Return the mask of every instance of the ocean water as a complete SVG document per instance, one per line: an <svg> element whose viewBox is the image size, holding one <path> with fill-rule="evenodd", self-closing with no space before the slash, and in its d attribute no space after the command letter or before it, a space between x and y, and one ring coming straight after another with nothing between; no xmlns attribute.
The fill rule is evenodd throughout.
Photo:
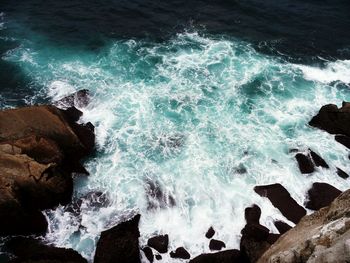
<svg viewBox="0 0 350 263"><path fill-rule="evenodd" d="M350 181L336 175L336 166L350 173L349 150L334 140L334 136L309 126L308 122L324 104L333 103L340 106L342 101L350 101L350 37L344 26L350 25L346 12L350 7L345 1L319 3L315 1L272 3L268 0L263 6L254 1L220 1L216 3L204 1L185 3L174 1L167 3L140 1L129 3L122 1L88 2L83 7L75 1L64 1L43 6L40 1L30 1L16 5L5 1L0 18L0 92L0 108L9 108L28 104L49 103L80 89L90 89L93 101L83 111L81 122L91 121L96 127L96 154L83 161L90 174L88 178L76 177L73 205L46 211L50 226L44 241L58 246L74 248L91 261L100 232L113 226L137 213L141 213L140 230L140 246L145 245L149 237L158 234L169 234L169 251L183 245L193 257L209 250L205 233L211 225L216 231L215 238L224 241L227 248L239 248L240 232L245 225L244 208L255 203L262 208L261 223L277 234L273 220L283 220L292 225L268 200L257 195L252 189L257 185L281 183L299 204L305 203L307 191L314 182L327 182L342 190L350 188ZM309 148L320 154L329 165L331 169L319 169L311 175L301 175L291 149L305 151ZM164 254L161 262L181 262ZM159 194L149 194L157 188Z"/></svg>

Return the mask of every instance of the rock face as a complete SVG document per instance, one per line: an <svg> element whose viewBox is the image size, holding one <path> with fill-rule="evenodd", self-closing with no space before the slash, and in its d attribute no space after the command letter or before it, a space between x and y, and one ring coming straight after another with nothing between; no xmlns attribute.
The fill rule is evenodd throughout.
<svg viewBox="0 0 350 263"><path fill-rule="evenodd" d="M189 263L249 263L242 259L240 251L235 249L233 250L228 250L215 253L207 254L202 254L189 261Z"/></svg>
<svg viewBox="0 0 350 263"><path fill-rule="evenodd" d="M93 150L94 138L93 127L87 132L85 126L74 123L63 111L53 106L34 106L22 108L0 111L0 221L5 223L0 224L0 235L44 233L47 227L46 221L40 210L52 208L60 204L65 205L70 201L73 188L71 173L75 171L80 159ZM78 134L81 127L87 133L83 140Z"/></svg>
<svg viewBox="0 0 350 263"><path fill-rule="evenodd" d="M139 244L138 239L140 235L138 225L140 219L140 215L136 215L135 217L128 221L122 223L112 228L101 233L101 236L97 244L96 251L94 259L94 263L141 263L140 257Z"/></svg>
<svg viewBox="0 0 350 263"><path fill-rule="evenodd" d="M266 251L259 260L258 263L274 262L297 263L310 262L312 263L325 262L329 263L350 262L350 247L349 243L350 233L350 190L347 190L335 199L330 206L325 207L308 216L303 217L299 223L292 229L287 232L277 240L278 241Z"/></svg>
<svg viewBox="0 0 350 263"><path fill-rule="evenodd" d="M254 191L263 197L267 197L275 207L279 209L284 216L291 221L297 224L301 218L306 214L306 210L301 206L291 197L289 193L282 185L278 184L271 184L273 185L255 186Z"/></svg>
<svg viewBox="0 0 350 263"><path fill-rule="evenodd" d="M330 205L333 200L341 194L341 191L334 187L326 183L314 183L311 189L309 189L308 194L308 199L309 199L306 203L306 208L312 209L313 210L317 210L323 207Z"/></svg>
<svg viewBox="0 0 350 263"><path fill-rule="evenodd" d="M30 238L16 237L6 243L6 247L15 257L15 259L11 259L10 263L69 263L87 263L87 260L82 257L82 256L72 249L58 248L42 244L37 240Z"/></svg>

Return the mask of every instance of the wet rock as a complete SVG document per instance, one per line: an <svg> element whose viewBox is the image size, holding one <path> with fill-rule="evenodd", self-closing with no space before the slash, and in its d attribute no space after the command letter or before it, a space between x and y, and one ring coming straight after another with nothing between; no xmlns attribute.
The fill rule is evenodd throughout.
<svg viewBox="0 0 350 263"><path fill-rule="evenodd" d="M5 247L9 252L13 253L16 258L9 262L16 263L77 263L87 263L87 260L82 257L79 253L71 249L59 248L42 244L37 240L31 238L17 237L7 242Z"/></svg>
<svg viewBox="0 0 350 263"><path fill-rule="evenodd" d="M168 245L169 241L168 235L158 235L160 236L156 236L149 239L147 243L148 246L153 248L159 252L160 253L167 253L168 249Z"/></svg>
<svg viewBox="0 0 350 263"><path fill-rule="evenodd" d="M146 207L150 210L157 209L163 209L168 207L172 207L176 204L174 199L170 194L166 193L164 193L159 183L151 181L147 181L146 184L146 192L148 203L148 207Z"/></svg>
<svg viewBox="0 0 350 263"><path fill-rule="evenodd" d="M221 250L221 249L226 247L225 243L219 240L213 239L211 240L210 241L209 246L210 250Z"/></svg>
<svg viewBox="0 0 350 263"><path fill-rule="evenodd" d="M321 107L321 108L318 114L312 118L312 120L308 123L312 126L327 131L328 133L335 134L350 136L350 127L348 124L350 121L350 107L349 103L343 102L342 107L340 108L333 104L329 104Z"/></svg>
<svg viewBox="0 0 350 263"><path fill-rule="evenodd" d="M301 153L299 153L295 155L295 157L297 161L299 166L300 172L304 174L308 174L314 172L314 165L311 159L308 155L305 155Z"/></svg>
<svg viewBox="0 0 350 263"><path fill-rule="evenodd" d="M247 223L250 224L259 224L259 220L261 215L261 211L260 207L254 204L252 207L249 207L245 209L245 218Z"/></svg>
<svg viewBox="0 0 350 263"><path fill-rule="evenodd" d="M215 229L214 231L213 227L210 227L206 233L205 235L207 239L208 238L209 239L213 237L215 233Z"/></svg>
<svg viewBox="0 0 350 263"><path fill-rule="evenodd" d="M176 249L174 253L174 251L170 252L170 257L173 258L186 259L190 259L190 255L186 249L182 247L180 247Z"/></svg>
<svg viewBox="0 0 350 263"><path fill-rule="evenodd" d="M82 89L59 100L53 103L56 105L56 106L65 108L72 107L84 108L85 107L89 104L91 99L89 90L85 89Z"/></svg>
<svg viewBox="0 0 350 263"><path fill-rule="evenodd" d="M163 257L159 254L158 254L154 257L158 260L161 260L162 258Z"/></svg>
<svg viewBox="0 0 350 263"><path fill-rule="evenodd" d="M345 135L336 135L335 138L336 141L342 144L349 149L350 149L350 137Z"/></svg>
<svg viewBox="0 0 350 263"><path fill-rule="evenodd" d="M72 122L77 122L83 114L82 112L73 106L74 107L70 107L64 110L65 116Z"/></svg>
<svg viewBox="0 0 350 263"><path fill-rule="evenodd" d="M228 250L222 251L215 253L206 254L202 254L189 261L191 263L249 263L243 260L239 250L234 249L232 250Z"/></svg>
<svg viewBox="0 0 350 263"><path fill-rule="evenodd" d="M348 242L350 238L350 222L349 218L350 210L350 190L343 193L334 200L330 205L319 210L310 215L304 216L296 226L278 239L276 243L267 250L258 261L258 263L266 263L281 262L288 263L307 262L312 263L325 262L329 263L346 262L350 262L350 258Z"/></svg>
<svg viewBox="0 0 350 263"><path fill-rule="evenodd" d="M289 220L297 224L301 218L306 214L306 210L301 206L292 198L287 190L280 184L272 184L268 185L258 186L254 187L254 191L258 194L263 197L267 197L275 207L279 209L284 216Z"/></svg>
<svg viewBox="0 0 350 263"><path fill-rule="evenodd" d="M313 151L311 150L309 150L312 158L314 162L317 167L329 168L328 164L325 162L323 158Z"/></svg>
<svg viewBox="0 0 350 263"><path fill-rule="evenodd" d="M140 235L138 227L140 216L141 215L137 215L129 220L119 224L116 226L108 230L102 232L99 240L96 247L96 251L94 259L94 263L113 263L117 262L130 263L134 263L141 262L140 260L139 243L138 239Z"/></svg>
<svg viewBox="0 0 350 263"><path fill-rule="evenodd" d="M283 234L292 228L290 225L282 221L275 221L274 224L278 230L280 234Z"/></svg>
<svg viewBox="0 0 350 263"><path fill-rule="evenodd" d="M308 199L309 199L306 203L306 208L312 209L313 210L317 210L323 207L330 205L331 202L337 197L341 194L341 191L334 187L326 183L314 183L311 189L309 189L308 194Z"/></svg>
<svg viewBox="0 0 350 263"><path fill-rule="evenodd" d="M245 166L243 165L239 165L235 170L235 172L239 174L243 174L247 173L247 170Z"/></svg>
<svg viewBox="0 0 350 263"><path fill-rule="evenodd" d="M146 257L150 263L153 263L154 259L154 257L152 249L149 247L145 247L142 249Z"/></svg>
<svg viewBox="0 0 350 263"><path fill-rule="evenodd" d="M82 205L91 211L95 211L100 208L104 207L108 207L111 203L111 202L107 194L103 192L97 191L91 191L93 192L89 192L78 198L73 199L71 203L65 207L65 211L75 214L77 217L80 213Z"/></svg>
<svg viewBox="0 0 350 263"><path fill-rule="evenodd" d="M337 172L338 176L344 179L350 178L349 177L349 175L345 172L339 168L337 166Z"/></svg>

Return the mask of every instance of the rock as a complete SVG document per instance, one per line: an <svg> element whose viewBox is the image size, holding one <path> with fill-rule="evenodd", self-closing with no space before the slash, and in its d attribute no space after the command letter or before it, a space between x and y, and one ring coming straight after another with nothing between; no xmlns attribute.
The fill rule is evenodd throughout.
<svg viewBox="0 0 350 263"><path fill-rule="evenodd" d="M158 260L161 260L162 258L163 257L159 254L158 254L154 257Z"/></svg>
<svg viewBox="0 0 350 263"><path fill-rule="evenodd" d="M310 215L304 216L296 226L287 232L276 241L276 243L267 250L258 261L258 263L269 263L278 262L291 263L308 262L312 263L325 262L329 263L350 262L350 255L348 242L350 238L350 205L350 190L347 190L335 199L329 206L322 208Z"/></svg>
<svg viewBox="0 0 350 263"><path fill-rule="evenodd" d="M162 209L175 206L175 201L173 197L169 194L164 192L158 182L153 182L149 180L146 183L146 194L148 202L148 207L146 208L150 210L157 209Z"/></svg>
<svg viewBox="0 0 350 263"><path fill-rule="evenodd" d="M206 254L202 254L189 261L189 263L243 263L247 262L242 259L241 254L239 250L234 249L232 250L228 250L215 253Z"/></svg>
<svg viewBox="0 0 350 263"><path fill-rule="evenodd" d="M53 103L56 105L56 106L65 108L70 107L74 107L83 108L87 106L90 102L91 98L90 99L90 94L89 90L86 89L82 89L59 100Z"/></svg>
<svg viewBox="0 0 350 263"><path fill-rule="evenodd" d="M75 251L71 249L59 248L42 244L39 241L32 238L16 237L7 242L5 246L7 250L15 255L16 258L9 262L16 263L66 263L87 263L87 260L83 258L80 254Z"/></svg>
<svg viewBox="0 0 350 263"><path fill-rule="evenodd" d="M142 249L146 257L150 263L153 263L154 259L154 257L152 249L149 247L145 247Z"/></svg>
<svg viewBox="0 0 350 263"><path fill-rule="evenodd" d="M349 149L350 149L350 137L345 135L336 135L335 138L336 141L342 144Z"/></svg>
<svg viewBox="0 0 350 263"><path fill-rule="evenodd" d="M283 234L292 228L290 225L282 221L275 221L274 224L278 230L280 234Z"/></svg>
<svg viewBox="0 0 350 263"><path fill-rule="evenodd" d="M349 177L349 175L345 172L339 168L337 166L336 170L337 168L337 172L338 176L344 179L350 178Z"/></svg>
<svg viewBox="0 0 350 263"><path fill-rule="evenodd" d="M273 184L269 185L258 186L254 187L254 191L263 197L267 197L275 207L279 209L284 216L289 220L297 224L301 218L306 214L306 210L302 207L292 198L287 190L280 184Z"/></svg>
<svg viewBox="0 0 350 263"><path fill-rule="evenodd" d="M211 240L210 241L209 246L210 250L221 250L221 249L226 247L225 243L219 240L213 239Z"/></svg>
<svg viewBox="0 0 350 263"><path fill-rule="evenodd" d="M249 207L245 209L245 218L247 223L250 224L259 224L259 220L261 215L261 211L260 207L254 204L252 207Z"/></svg>
<svg viewBox="0 0 350 263"><path fill-rule="evenodd" d="M122 223L108 230L102 232L99 240L96 247L96 251L94 259L94 263L115 263L119 262L124 263L134 263L141 262L140 258L139 243L138 239L140 235L138 225L140 219L140 215L137 215L130 220Z"/></svg>
<svg viewBox="0 0 350 263"><path fill-rule="evenodd" d="M215 229L214 231L213 227L210 227L206 233L205 235L207 239L208 238L209 239L213 237L215 233Z"/></svg>
<svg viewBox="0 0 350 263"><path fill-rule="evenodd" d="M317 210L323 207L330 205L333 200L341 194L341 191L334 187L326 183L314 183L311 189L309 189L308 194L308 199L309 199L306 203L306 208L314 210Z"/></svg>
<svg viewBox="0 0 350 263"><path fill-rule="evenodd" d="M350 127L348 124L350 121L350 108L349 103L343 102L342 107L338 109L337 105L331 104L327 104L329 105L322 106L318 114L312 118L312 120L308 123L312 126L327 131L328 133L335 134L350 136Z"/></svg>
<svg viewBox="0 0 350 263"><path fill-rule="evenodd" d="M186 249L182 247L180 247L176 249L175 252L170 252L170 257L173 258L186 259L190 259L190 255Z"/></svg>
<svg viewBox="0 0 350 263"><path fill-rule="evenodd" d="M73 106L74 107L70 107L64 110L65 115L69 120L71 122L77 122L83 114L82 112Z"/></svg>
<svg viewBox="0 0 350 263"><path fill-rule="evenodd" d="M314 172L314 165L310 157L301 153L299 153L295 155L295 157L297 161L299 166L300 172L304 174L308 174Z"/></svg>
<svg viewBox="0 0 350 263"><path fill-rule="evenodd" d="M148 246L153 248L159 252L160 253L167 253L168 249L168 244L169 240L168 235L158 235L160 236L156 236L149 239L147 243Z"/></svg>
<svg viewBox="0 0 350 263"><path fill-rule="evenodd" d="M313 151L309 149L311 156L314 162L317 167L329 168L328 164L325 162L323 158L318 155L318 154Z"/></svg>

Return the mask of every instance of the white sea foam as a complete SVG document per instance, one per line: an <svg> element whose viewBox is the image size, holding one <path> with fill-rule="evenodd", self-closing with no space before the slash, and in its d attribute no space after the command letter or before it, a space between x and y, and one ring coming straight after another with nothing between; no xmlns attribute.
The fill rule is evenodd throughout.
<svg viewBox="0 0 350 263"><path fill-rule="evenodd" d="M349 172L348 149L334 141L333 136L308 126L307 123L322 105L350 99L350 92L326 84L330 79L345 80L345 76L339 73L348 61L338 62L323 69L292 65L258 53L246 43L235 40L213 39L187 33L181 34L166 43L151 43L131 41L117 42L98 56L86 54L79 59L62 56L57 52L47 53L38 51L34 57L38 66L26 62L24 68L41 85L46 85L50 96L55 100L79 88L88 88L94 95L93 101L84 111L83 121L91 121L96 127L98 155L84 164L92 175L86 180L81 179L76 181L77 197L92 191L108 192L110 202L107 207L97 208L87 201L83 204L79 217L61 207L47 213L50 219L50 231L47 236L48 240L60 246L72 247L91 260L96 242L101 231L124 220L134 213L141 213L140 234L141 247L146 244L148 238L156 234L170 234L170 251L182 245L194 256L209 250L205 233L211 225L216 229L215 238L225 242L227 248L239 248L240 232L245 225L244 209L254 203L262 208L261 223L277 233L272 221L280 219L290 223L268 200L257 195L253 190L255 185L281 183L298 203L304 204L306 190L316 181L327 182L342 190L350 187L349 180L340 179L335 173L336 165ZM293 155L288 152L292 148L305 150L309 147L320 154L330 165L330 169L319 169L311 176L301 175ZM159 184L164 194L174 198L177 205L162 209L148 210L147 197L145 188L148 181ZM163 262L179 262L163 254ZM17 51L9 59L21 61ZM331 68L337 68L337 76L331 74ZM246 168L246 173L240 174L237 169ZM320 77L316 74L317 70L323 72ZM329 71L327 82L324 76ZM311 76L317 83L310 82Z"/></svg>

